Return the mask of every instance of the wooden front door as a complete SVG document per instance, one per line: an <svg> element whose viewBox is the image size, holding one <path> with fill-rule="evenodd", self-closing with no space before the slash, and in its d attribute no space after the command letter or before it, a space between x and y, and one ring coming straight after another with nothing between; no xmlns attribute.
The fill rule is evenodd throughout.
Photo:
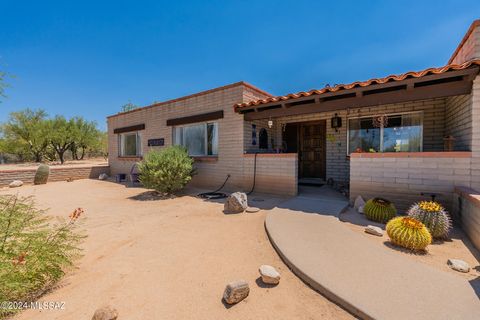
<svg viewBox="0 0 480 320"><path fill-rule="evenodd" d="M299 150L299 174L300 178L312 178L325 179L326 175L326 121L300 123Z"/></svg>

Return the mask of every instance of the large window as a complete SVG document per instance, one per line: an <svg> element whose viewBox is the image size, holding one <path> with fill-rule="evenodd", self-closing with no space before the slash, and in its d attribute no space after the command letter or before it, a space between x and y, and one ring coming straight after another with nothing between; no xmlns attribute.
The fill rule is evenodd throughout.
<svg viewBox="0 0 480 320"><path fill-rule="evenodd" d="M196 124L176 127L173 128L173 143L176 145L181 145L187 148L190 155L194 156L217 155L218 153L218 125L215 121L211 123Z"/></svg>
<svg viewBox="0 0 480 320"><path fill-rule="evenodd" d="M126 133L119 134L119 155L127 157L130 156L134 157L135 156L141 156L142 152L141 151L141 137L139 132L130 132Z"/></svg>
<svg viewBox="0 0 480 320"><path fill-rule="evenodd" d="M349 153L354 152L418 152L422 151L423 120L423 116L421 112L401 114L387 116L387 121L379 126L374 126L372 117L355 118L349 119L348 126L348 133Z"/></svg>

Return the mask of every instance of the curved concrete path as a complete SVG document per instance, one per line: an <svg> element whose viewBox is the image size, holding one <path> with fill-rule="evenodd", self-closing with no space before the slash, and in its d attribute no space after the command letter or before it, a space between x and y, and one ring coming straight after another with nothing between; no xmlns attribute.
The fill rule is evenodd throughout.
<svg viewBox="0 0 480 320"><path fill-rule="evenodd" d="M432 268L402 256L390 248L377 247L365 237L350 230L340 222L335 215L311 214L315 203L313 199L303 198L293 198L272 209L266 218L265 227L274 246L283 259L299 277L328 298L342 306L356 316L366 319L463 319L480 319L480 291L475 292L473 285L463 278ZM299 202L303 203L309 213L300 211Z"/></svg>

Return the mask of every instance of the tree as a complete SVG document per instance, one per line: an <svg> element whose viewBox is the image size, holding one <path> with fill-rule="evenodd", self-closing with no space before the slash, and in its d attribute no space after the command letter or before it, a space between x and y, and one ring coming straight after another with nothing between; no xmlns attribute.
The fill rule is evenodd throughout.
<svg viewBox="0 0 480 320"><path fill-rule="evenodd" d="M46 112L40 109L36 110L27 109L25 110L11 113L8 121L3 125L2 130L7 148L12 152L12 151L20 157L30 153L33 158L37 163L41 161L49 143L49 132L46 123Z"/></svg>
<svg viewBox="0 0 480 320"><path fill-rule="evenodd" d="M72 153L72 158L76 160L83 160L86 153L95 150L98 146L101 132L97 128L96 122L92 121L88 121L81 117L74 117L73 120L73 128L75 137L70 149Z"/></svg>
<svg viewBox="0 0 480 320"><path fill-rule="evenodd" d="M121 112L127 112L138 108L138 106L130 102L128 102L128 103L121 106Z"/></svg>
<svg viewBox="0 0 480 320"><path fill-rule="evenodd" d="M67 120L65 117L56 115L54 118L47 121L48 125L47 126L50 132L50 144L53 148L57 154L62 165L65 161L64 155L66 151L70 149L72 145L75 141L76 132L74 119Z"/></svg>
<svg viewBox="0 0 480 320"><path fill-rule="evenodd" d="M4 92L7 85L4 81L5 77L6 77L6 73L1 71L0 72L0 98L5 97L5 93ZM1 98L0 101L1 103Z"/></svg>

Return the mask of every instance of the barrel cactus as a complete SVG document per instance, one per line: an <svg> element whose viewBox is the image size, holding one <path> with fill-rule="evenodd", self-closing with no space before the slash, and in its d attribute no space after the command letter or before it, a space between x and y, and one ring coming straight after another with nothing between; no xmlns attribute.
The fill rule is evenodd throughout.
<svg viewBox="0 0 480 320"><path fill-rule="evenodd" d="M450 217L444 208L438 202L432 201L422 201L415 204L408 210L407 214L411 217L416 219L423 223L429 230L433 238L445 238L447 237L452 225Z"/></svg>
<svg viewBox="0 0 480 320"><path fill-rule="evenodd" d="M412 250L425 250L432 240L431 234L423 223L411 217L405 216L392 218L386 225L386 231L392 243Z"/></svg>
<svg viewBox="0 0 480 320"><path fill-rule="evenodd" d="M34 184L37 185L42 184L46 184L48 180L50 169L48 165L42 164L41 164L37 169L36 173L34 177Z"/></svg>
<svg viewBox="0 0 480 320"><path fill-rule="evenodd" d="M366 217L370 220L383 223L386 223L396 215L397 211L394 205L389 201L385 199L381 198L374 198L367 201L365 205L363 210Z"/></svg>

